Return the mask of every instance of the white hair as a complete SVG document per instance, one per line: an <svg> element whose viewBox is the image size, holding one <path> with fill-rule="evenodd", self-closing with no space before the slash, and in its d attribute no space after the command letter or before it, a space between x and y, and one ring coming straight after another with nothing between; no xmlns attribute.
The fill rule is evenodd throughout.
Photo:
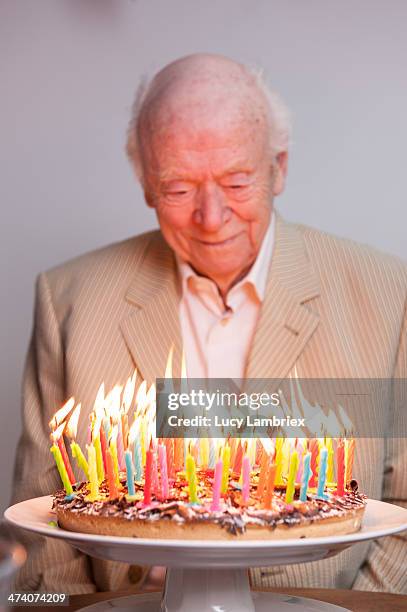
<svg viewBox="0 0 407 612"><path fill-rule="evenodd" d="M288 151L291 141L292 128L291 113L279 94L270 88L265 77L264 69L260 67L245 65L246 71L254 78L256 86L266 99L267 105L267 117L270 141L269 143L271 154L274 160L279 153ZM137 88L132 108L127 134L126 152L139 181L143 186L143 172L142 155L139 136L139 119L144 103L150 92L154 77L143 76Z"/></svg>

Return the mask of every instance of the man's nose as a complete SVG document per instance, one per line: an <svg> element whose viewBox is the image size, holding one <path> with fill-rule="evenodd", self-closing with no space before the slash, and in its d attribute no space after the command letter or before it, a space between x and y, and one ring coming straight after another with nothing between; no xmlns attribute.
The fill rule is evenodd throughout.
<svg viewBox="0 0 407 612"><path fill-rule="evenodd" d="M203 230L210 232L215 232L219 230L227 220L230 213L225 196L221 188L216 185L205 185L200 187L198 198L198 204L193 214L195 223L199 224Z"/></svg>

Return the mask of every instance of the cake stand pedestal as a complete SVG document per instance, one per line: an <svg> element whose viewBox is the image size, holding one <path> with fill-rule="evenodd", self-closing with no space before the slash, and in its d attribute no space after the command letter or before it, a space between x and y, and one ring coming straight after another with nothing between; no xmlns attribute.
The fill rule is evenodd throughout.
<svg viewBox="0 0 407 612"><path fill-rule="evenodd" d="M149 593L113 599L83 609L91 612L114 609L138 612L287 612L340 612L343 608L315 600L271 593L250 592L247 568L300 563L324 559L334 555L354 544L407 530L407 509L375 500L368 501L361 531L348 535L316 538L267 541L242 540L230 541L208 540L165 540L102 536L68 531L48 525L56 517L51 511L51 497L47 496L25 501L9 508L5 514L5 519L17 526L46 536L63 539L90 556L135 564L167 566L167 574L164 594Z"/></svg>

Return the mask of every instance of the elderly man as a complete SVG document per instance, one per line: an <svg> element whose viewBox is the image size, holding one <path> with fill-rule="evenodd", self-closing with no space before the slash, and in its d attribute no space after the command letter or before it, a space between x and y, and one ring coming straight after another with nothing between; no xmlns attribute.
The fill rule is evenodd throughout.
<svg viewBox="0 0 407 612"><path fill-rule="evenodd" d="M144 190L146 202L156 210L161 231L150 232L77 258L38 277L34 330L26 368L24 390L24 428L17 454L14 501L49 493L58 487L58 477L49 453L48 422L57 407L72 394L89 412L102 379L108 388L125 381L135 368L150 383L163 374L170 345L175 344L175 375L179 375L181 347L185 347L189 377L285 377L296 366L303 377L405 377L407 372L406 313L407 270L401 261L303 226L288 224L274 211L273 199L283 191L286 174L289 128L285 109L253 73L240 64L220 56L194 55L179 60L162 69L140 94L129 132L128 151ZM402 591L407 589L405 566L406 544L401 536L359 546L326 561L295 566L251 570L252 581L257 585L355 588ZM137 583L143 573L135 567L88 558L62 542L34 540L30 557L18 580L20 588L77 593L98 589L109 590ZM401 441L391 440L385 449L382 441L373 441L364 449L370 454L356 464L356 474L368 495L405 505L407 496L407 460Z"/></svg>

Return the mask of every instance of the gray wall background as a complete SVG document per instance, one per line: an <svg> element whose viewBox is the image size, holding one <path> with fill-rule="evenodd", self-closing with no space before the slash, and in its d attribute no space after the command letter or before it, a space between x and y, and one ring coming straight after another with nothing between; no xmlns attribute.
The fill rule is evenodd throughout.
<svg viewBox="0 0 407 612"><path fill-rule="evenodd" d="M156 226L154 214L144 205L141 190L136 184L124 154L125 133L133 94L142 73L155 71L171 60L188 53L202 51L222 53L242 61L264 65L273 87L282 93L294 116L294 141L290 159L288 187L277 203L285 216L405 257L407 104L407 38L405 34L407 2L377 0L330 2L323 0L293 0L284 4L273 0L211 0L160 0L1 0L0 11L1 110L0 114L1 290L1 344L0 511L8 504L15 449L20 427L20 381L32 320L33 286L36 273L77 254Z"/></svg>

